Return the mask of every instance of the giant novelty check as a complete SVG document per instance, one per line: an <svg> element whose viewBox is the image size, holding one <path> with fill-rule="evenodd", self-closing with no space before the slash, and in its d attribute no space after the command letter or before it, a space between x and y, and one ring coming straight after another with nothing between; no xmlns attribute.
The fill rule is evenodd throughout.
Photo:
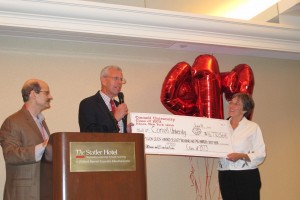
<svg viewBox="0 0 300 200"><path fill-rule="evenodd" d="M198 156L209 157L226 157L226 155L232 151L231 141L229 135L229 124L227 120L197 117L161 114L141 113L130 113L131 122L133 123L132 130L133 133L143 133L145 137L145 150L146 154L155 154L178 155Z"/></svg>

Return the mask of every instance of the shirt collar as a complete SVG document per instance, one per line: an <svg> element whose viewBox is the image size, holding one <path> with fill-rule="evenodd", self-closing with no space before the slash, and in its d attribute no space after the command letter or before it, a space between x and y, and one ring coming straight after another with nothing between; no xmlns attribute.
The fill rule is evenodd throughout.
<svg viewBox="0 0 300 200"><path fill-rule="evenodd" d="M111 98L106 95L106 94L101 91L100 90L100 94L106 105L110 108L110 102Z"/></svg>
<svg viewBox="0 0 300 200"><path fill-rule="evenodd" d="M244 124L247 120L247 119L244 115L243 117L239 122L239 124ZM230 117L229 120L230 121L233 119Z"/></svg>
<svg viewBox="0 0 300 200"><path fill-rule="evenodd" d="M45 119L45 118L42 113L39 113L36 118L33 114L32 116L32 114L27 108L25 104L24 105L25 109L27 110L36 122L42 123Z"/></svg>

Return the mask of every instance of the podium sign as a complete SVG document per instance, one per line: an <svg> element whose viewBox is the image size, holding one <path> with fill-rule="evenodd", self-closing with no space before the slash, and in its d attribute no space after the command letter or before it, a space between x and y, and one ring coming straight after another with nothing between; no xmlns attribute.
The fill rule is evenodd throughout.
<svg viewBox="0 0 300 200"><path fill-rule="evenodd" d="M70 172L82 172L105 171L136 171L135 158L135 143L131 142L70 142Z"/></svg>

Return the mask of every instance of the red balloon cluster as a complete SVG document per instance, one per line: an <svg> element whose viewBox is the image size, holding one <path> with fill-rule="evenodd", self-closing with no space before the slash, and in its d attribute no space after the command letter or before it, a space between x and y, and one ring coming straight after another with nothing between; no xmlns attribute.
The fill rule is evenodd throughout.
<svg viewBox="0 0 300 200"><path fill-rule="evenodd" d="M252 95L254 84L254 77L250 66L243 64L237 65L232 71L220 73L218 63L214 56L210 55L200 55L195 60L192 66L185 62L177 63L170 71L166 77L163 84L161 94L161 102L171 113L179 115L195 116L213 118L223 119L224 115L223 108L223 92L227 100L231 99L232 95L239 92L243 92Z"/></svg>

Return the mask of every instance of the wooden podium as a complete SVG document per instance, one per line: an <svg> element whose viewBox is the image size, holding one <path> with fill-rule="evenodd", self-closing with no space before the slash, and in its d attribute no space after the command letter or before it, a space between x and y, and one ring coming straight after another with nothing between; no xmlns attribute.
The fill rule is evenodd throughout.
<svg viewBox="0 0 300 200"><path fill-rule="evenodd" d="M133 133L122 134L112 133L79 133L61 132L52 134L41 163L41 199L46 200L118 200L147 200L146 172L144 144L144 135Z"/></svg>

